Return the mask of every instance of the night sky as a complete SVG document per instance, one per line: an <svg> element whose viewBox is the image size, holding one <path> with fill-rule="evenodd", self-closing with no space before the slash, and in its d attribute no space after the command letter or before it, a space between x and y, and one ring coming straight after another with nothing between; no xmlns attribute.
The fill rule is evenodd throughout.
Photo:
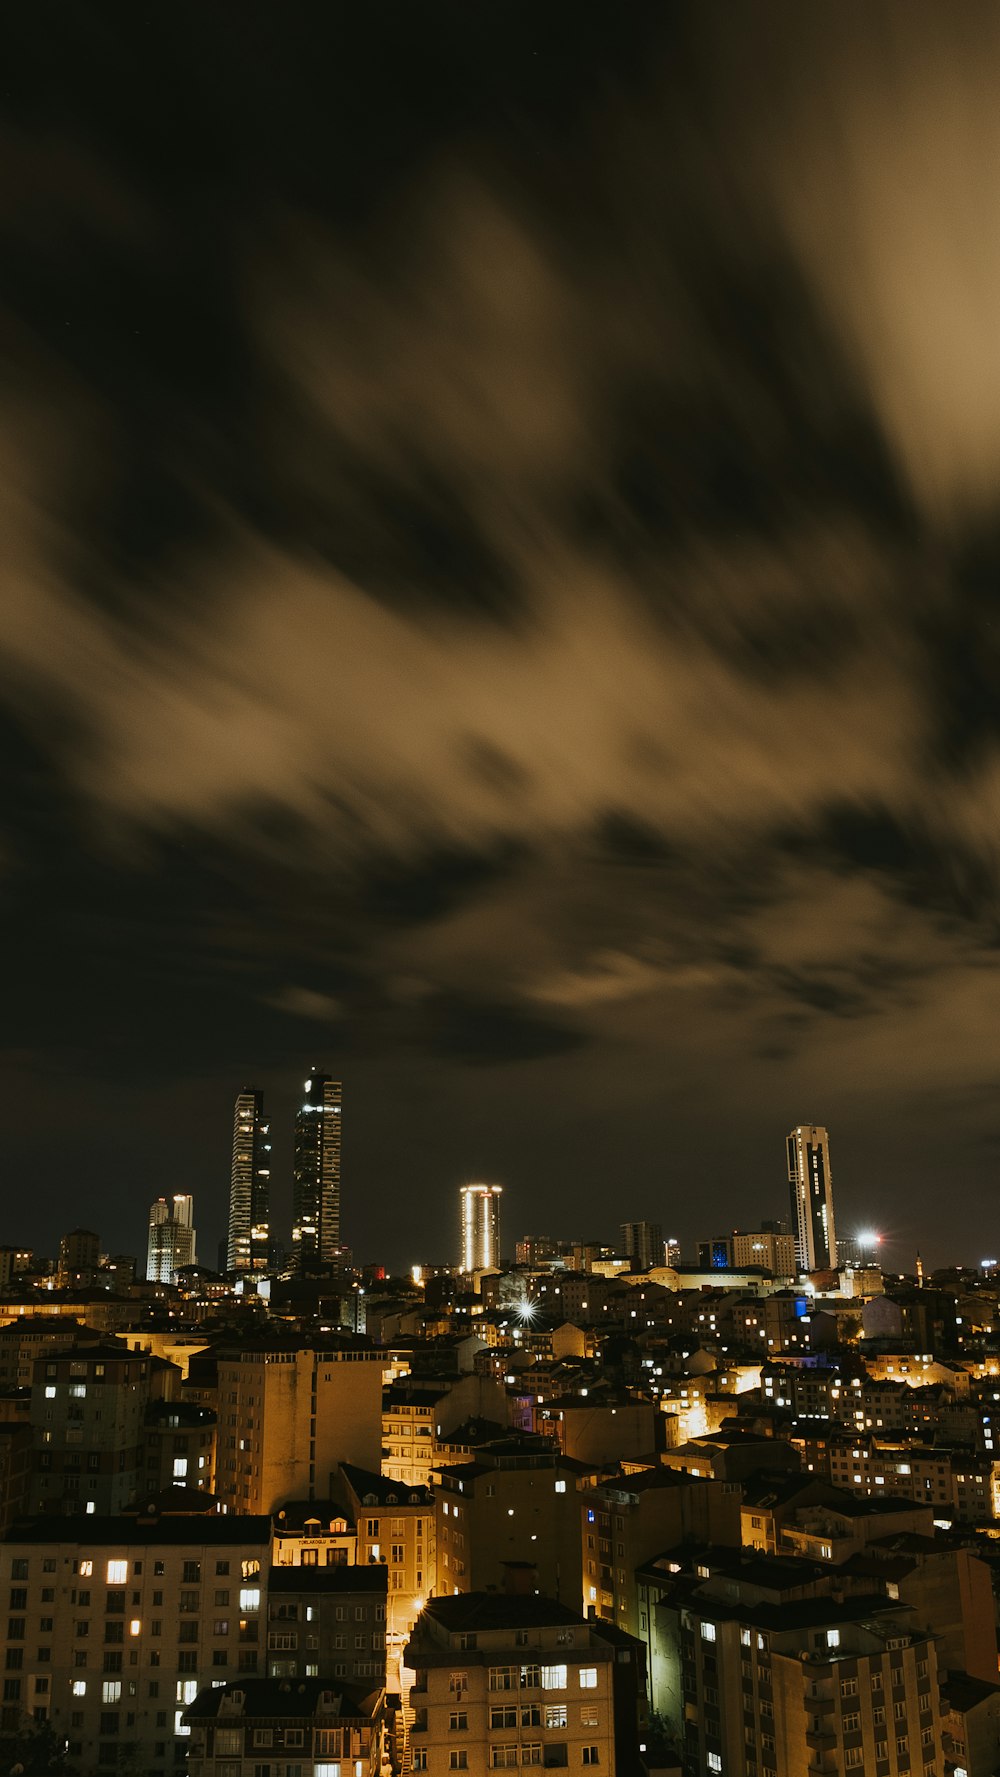
<svg viewBox="0 0 1000 1777"><path fill-rule="evenodd" d="M343 1224L357 1256L393 1264L454 1256L457 1184L471 1176L504 1183L506 1245L528 1231L612 1239L621 1219L653 1216L685 1241L785 1211L784 1136L800 1120L829 1126L839 1227L881 1226L896 1265L977 1258L998 1244L1000 785L1000 14L994 4L506 3L71 6L34 0L5 17L0 215L6 395L1 412L4 589L0 598L1 876L4 947L0 1239L53 1248L59 1231L82 1221L113 1250L141 1250L150 1198L193 1189L204 1259L223 1229L235 1091L263 1086L274 1121L277 1233L287 1236L293 1103L314 1061L345 1080Z"/></svg>

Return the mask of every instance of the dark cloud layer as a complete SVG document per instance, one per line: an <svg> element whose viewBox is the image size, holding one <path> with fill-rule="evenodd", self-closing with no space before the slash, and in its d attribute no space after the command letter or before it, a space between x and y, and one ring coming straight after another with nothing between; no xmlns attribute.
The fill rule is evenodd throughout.
<svg viewBox="0 0 1000 1777"><path fill-rule="evenodd" d="M6 944L2 1161L18 1236L43 1241L62 1219L93 1220L111 1244L135 1245L152 1194L193 1187L204 1227L221 1228L232 1091L253 1078L272 1095L287 1187L290 1114L301 1070L317 1058L346 1077L345 1225L358 1250L397 1262L450 1249L454 1184L474 1171L506 1182L511 1227L610 1233L621 1215L654 1214L687 1237L782 1208L784 1130L802 1118L830 1124L843 1222L884 1220L899 1253L951 1257L992 1241L1000 712L996 207L998 17L972 0L958 12L884 2L823 15L801 7L639 6L615 20L596 8L413 6L167 11L32 7L10 22L0 226L8 388L0 434L6 571L0 625L5 788L0 854Z"/></svg>

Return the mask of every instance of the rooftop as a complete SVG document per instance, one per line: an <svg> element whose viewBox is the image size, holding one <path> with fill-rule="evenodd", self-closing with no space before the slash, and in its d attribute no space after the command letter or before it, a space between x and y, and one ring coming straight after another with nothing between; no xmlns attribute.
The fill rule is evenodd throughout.
<svg viewBox="0 0 1000 1777"><path fill-rule="evenodd" d="M556 1600L536 1594L512 1595L496 1592L474 1592L429 1600L422 1614L433 1618L449 1634L477 1631L483 1632L572 1625L588 1626L576 1611Z"/></svg>
<svg viewBox="0 0 1000 1777"><path fill-rule="evenodd" d="M47 1515L24 1519L14 1523L4 1540L9 1543L67 1545L81 1549L147 1544L173 1544L191 1546L235 1546L252 1544L269 1545L272 1520L266 1516L179 1513L145 1516L69 1516Z"/></svg>
<svg viewBox="0 0 1000 1777"><path fill-rule="evenodd" d="M378 1691L364 1693L360 1688L317 1678L286 1680L247 1678L202 1690L184 1713L184 1720L191 1722L215 1719L221 1714L228 1718L283 1719L291 1717L333 1716L365 1719L372 1714Z"/></svg>
<svg viewBox="0 0 1000 1777"><path fill-rule="evenodd" d="M370 1496L374 1496L374 1503L380 1505L418 1505L430 1508L433 1496L429 1488L423 1485L413 1485L391 1480L375 1472L347 1463L341 1463L338 1468L359 1503L372 1503Z"/></svg>

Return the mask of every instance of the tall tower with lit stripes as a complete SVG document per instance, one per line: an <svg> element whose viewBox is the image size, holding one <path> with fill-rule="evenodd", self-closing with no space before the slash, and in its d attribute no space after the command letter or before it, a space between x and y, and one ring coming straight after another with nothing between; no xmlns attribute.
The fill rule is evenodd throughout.
<svg viewBox="0 0 1000 1777"><path fill-rule="evenodd" d="M462 1271L468 1273L479 1270L494 1270L500 1266L500 1212L501 1186L472 1182L460 1188L460 1262Z"/></svg>
<svg viewBox="0 0 1000 1777"><path fill-rule="evenodd" d="M303 1100L295 1119L293 1171L293 1218L292 1239L296 1270L303 1272L335 1263L340 1253L341 1142L342 1084L315 1070L305 1082Z"/></svg>
<svg viewBox="0 0 1000 1777"><path fill-rule="evenodd" d="M269 1124L265 1118L263 1092L246 1087L236 1098L234 1113L231 1178L227 1250L227 1270L242 1273L267 1271L270 1255L270 1153Z"/></svg>
<svg viewBox="0 0 1000 1777"><path fill-rule="evenodd" d="M837 1268L837 1252L828 1131L822 1126L796 1126L787 1137L787 1153L792 1225L796 1246L796 1260L800 1271L805 1272Z"/></svg>

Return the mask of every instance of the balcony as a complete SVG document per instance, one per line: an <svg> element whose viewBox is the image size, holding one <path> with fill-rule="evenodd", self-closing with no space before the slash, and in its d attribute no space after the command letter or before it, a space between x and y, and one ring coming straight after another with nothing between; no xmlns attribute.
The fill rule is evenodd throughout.
<svg viewBox="0 0 1000 1777"><path fill-rule="evenodd" d="M822 1754L836 1743L836 1735L832 1728L818 1728L807 1729L805 1737L807 1746L812 1750Z"/></svg>

